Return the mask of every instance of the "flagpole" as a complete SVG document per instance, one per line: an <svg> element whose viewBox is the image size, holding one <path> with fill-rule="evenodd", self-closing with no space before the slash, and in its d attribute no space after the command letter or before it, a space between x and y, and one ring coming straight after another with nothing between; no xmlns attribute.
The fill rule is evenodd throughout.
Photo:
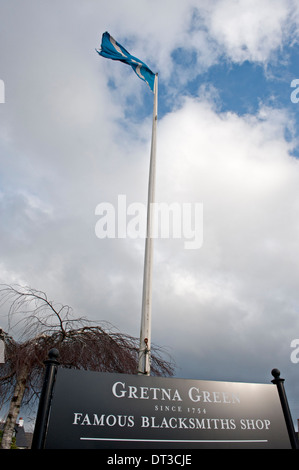
<svg viewBox="0 0 299 470"><path fill-rule="evenodd" d="M147 226L145 248L143 284L142 307L140 335L139 359L138 368L138 375L150 375L151 359L151 318L152 296L152 279L153 257L153 204L155 200L155 186L156 164L156 143L157 123L158 101L158 74L156 74L154 84L154 100L153 113L152 134L149 176L148 191L147 214Z"/></svg>

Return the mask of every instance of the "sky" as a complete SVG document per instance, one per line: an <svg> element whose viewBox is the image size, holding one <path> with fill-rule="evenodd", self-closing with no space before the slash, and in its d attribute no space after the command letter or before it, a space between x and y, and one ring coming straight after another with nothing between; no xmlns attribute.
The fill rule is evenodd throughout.
<svg viewBox="0 0 299 470"><path fill-rule="evenodd" d="M1 219L0 242L0 283L26 285L45 292L50 300L72 306L75 316L84 316L96 322L109 322L123 332L139 338L143 275L144 239L131 236L98 238L95 227L101 216L95 212L99 204L110 204L118 211L119 196L125 196L126 204L146 204L152 124L153 93L128 65L101 58L94 50L100 47L102 33L107 31L132 54L143 61L159 76L156 187L156 202L202 208L202 242L198 248L188 249L182 236L154 239L152 310L152 342L165 348L176 363L175 377L219 381L271 383L273 367L281 370L294 422L299 418L299 367L294 340L299 339L299 68L299 4L294 0L111 0L107 3L101 0L11 0L0 4L0 93L0 203ZM6 312L2 310L0 322L6 329Z"/></svg>

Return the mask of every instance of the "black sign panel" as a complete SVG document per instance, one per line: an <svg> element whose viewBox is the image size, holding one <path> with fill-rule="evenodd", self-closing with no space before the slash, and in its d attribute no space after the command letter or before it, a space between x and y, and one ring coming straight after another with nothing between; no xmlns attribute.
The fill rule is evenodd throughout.
<svg viewBox="0 0 299 470"><path fill-rule="evenodd" d="M164 378L122 374L105 373L59 369L55 386L46 441L46 448L101 449L207 449L230 448L238 449L269 448L291 448L286 426L276 386L271 384L255 384Z"/></svg>

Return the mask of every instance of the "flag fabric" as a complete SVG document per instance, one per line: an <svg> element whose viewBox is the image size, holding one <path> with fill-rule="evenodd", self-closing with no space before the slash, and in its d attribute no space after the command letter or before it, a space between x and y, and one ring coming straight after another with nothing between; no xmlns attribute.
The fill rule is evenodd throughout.
<svg viewBox="0 0 299 470"><path fill-rule="evenodd" d="M102 36L101 50L96 50L100 56L114 60L118 60L131 66L139 78L145 81L149 86L152 91L154 91L154 87L155 75L144 62L133 56L122 46L118 43L115 40L107 31Z"/></svg>

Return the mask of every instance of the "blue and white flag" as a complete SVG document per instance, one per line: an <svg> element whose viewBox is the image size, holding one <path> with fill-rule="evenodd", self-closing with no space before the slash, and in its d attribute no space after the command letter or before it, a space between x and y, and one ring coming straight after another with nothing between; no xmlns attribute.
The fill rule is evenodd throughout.
<svg viewBox="0 0 299 470"><path fill-rule="evenodd" d="M154 91L154 87L155 75L148 67L145 63L130 54L125 48L115 41L115 39L106 31L102 36L101 50L96 50L100 56L114 60L118 60L131 66L137 75L148 84L152 91Z"/></svg>

